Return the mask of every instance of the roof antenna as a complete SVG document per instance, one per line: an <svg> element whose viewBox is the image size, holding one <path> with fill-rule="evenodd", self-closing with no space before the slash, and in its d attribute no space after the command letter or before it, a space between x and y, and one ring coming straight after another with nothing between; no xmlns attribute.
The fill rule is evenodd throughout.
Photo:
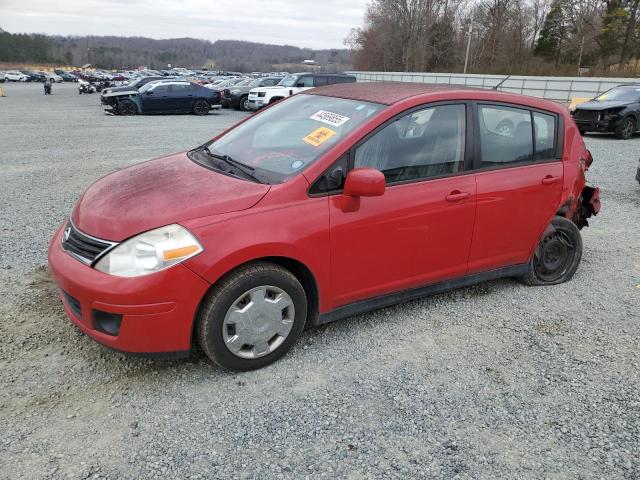
<svg viewBox="0 0 640 480"><path fill-rule="evenodd" d="M494 90L498 90L499 87L512 76L511 75L510 73L509 75L496 85L493 87L491 88Z"/></svg>

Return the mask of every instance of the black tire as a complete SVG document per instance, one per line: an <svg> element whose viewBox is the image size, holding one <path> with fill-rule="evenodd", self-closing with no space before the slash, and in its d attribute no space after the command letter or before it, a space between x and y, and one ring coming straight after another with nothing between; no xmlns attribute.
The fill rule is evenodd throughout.
<svg viewBox="0 0 640 480"><path fill-rule="evenodd" d="M274 97L269 101L269 105L270 105L279 101L283 99L285 97Z"/></svg>
<svg viewBox="0 0 640 480"><path fill-rule="evenodd" d="M127 116L130 115L135 115L137 112L137 108L134 102L125 98L124 100L120 101L118 107L118 114Z"/></svg>
<svg viewBox="0 0 640 480"><path fill-rule="evenodd" d="M552 285L563 283L571 279L575 273L580 263L582 254L582 241L579 229L573 222L563 217L556 216L538 244L529 264L529 270L521 279L525 284L533 286Z"/></svg>
<svg viewBox="0 0 640 480"><path fill-rule="evenodd" d="M287 353L304 329L307 315L307 298L302 285L292 273L278 265L266 262L258 262L241 267L222 278L206 295L200 307L196 320L196 334L200 347L209 358L218 365L229 370L245 371L261 368L274 362ZM253 359L242 358L233 353L225 344L223 334L225 316L234 303L244 294L253 288L269 285L276 287L287 293L293 302L295 313L291 329L283 342L270 353Z"/></svg>
<svg viewBox="0 0 640 480"><path fill-rule="evenodd" d="M249 109L248 102L248 94L247 96L243 96L240 98L239 105L238 107L240 111L246 111Z"/></svg>
<svg viewBox="0 0 640 480"><path fill-rule="evenodd" d="M196 115L207 115L209 112L211 107L208 101L202 99L198 99L194 104L193 109L193 113Z"/></svg>
<svg viewBox="0 0 640 480"><path fill-rule="evenodd" d="M616 138L625 140L631 138L635 133L637 128L636 123L633 117L629 116L621 121L614 131Z"/></svg>

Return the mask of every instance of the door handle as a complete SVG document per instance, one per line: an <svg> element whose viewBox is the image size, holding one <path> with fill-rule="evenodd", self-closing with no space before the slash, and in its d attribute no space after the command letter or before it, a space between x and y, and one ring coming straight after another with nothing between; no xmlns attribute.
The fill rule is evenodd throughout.
<svg viewBox="0 0 640 480"><path fill-rule="evenodd" d="M464 200L470 197L472 195L468 192L461 192L457 190L454 190L449 194L445 197L446 201L451 202L456 202Z"/></svg>
<svg viewBox="0 0 640 480"><path fill-rule="evenodd" d="M547 185L555 184L556 183L561 180L561 177L557 176L555 177L550 175L546 175L542 180L542 184Z"/></svg>

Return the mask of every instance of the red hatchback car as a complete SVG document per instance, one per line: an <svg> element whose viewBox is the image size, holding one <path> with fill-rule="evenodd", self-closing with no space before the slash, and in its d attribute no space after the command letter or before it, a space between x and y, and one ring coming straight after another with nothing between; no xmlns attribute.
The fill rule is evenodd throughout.
<svg viewBox="0 0 640 480"><path fill-rule="evenodd" d="M49 262L69 317L82 331L103 345L126 352L188 354L195 340L219 366L240 370L258 368L277 360L292 346L307 322L316 325L425 295L500 277L519 277L531 285L552 285L571 279L583 254L580 229L599 208L599 189L585 185L585 172L593 161L568 111L563 106L544 100L493 91L397 83L340 84L312 90L279 102L233 127L206 144L188 152L149 161L108 175L91 186L77 203L69 220L54 234L49 249Z"/></svg>

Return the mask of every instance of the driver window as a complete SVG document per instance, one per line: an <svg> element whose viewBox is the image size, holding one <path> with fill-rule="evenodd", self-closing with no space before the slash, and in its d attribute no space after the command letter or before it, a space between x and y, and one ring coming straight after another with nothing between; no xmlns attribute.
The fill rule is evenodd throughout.
<svg viewBox="0 0 640 480"><path fill-rule="evenodd" d="M295 86L309 87L313 87L314 86L313 77L309 76L301 76L297 81Z"/></svg>
<svg viewBox="0 0 640 480"><path fill-rule="evenodd" d="M412 112L397 119L379 131L356 149L354 166L358 168L365 167L374 168L383 172L386 178L387 184L397 182L431 178L463 172L464 164L465 132L465 105L441 105Z"/></svg>

